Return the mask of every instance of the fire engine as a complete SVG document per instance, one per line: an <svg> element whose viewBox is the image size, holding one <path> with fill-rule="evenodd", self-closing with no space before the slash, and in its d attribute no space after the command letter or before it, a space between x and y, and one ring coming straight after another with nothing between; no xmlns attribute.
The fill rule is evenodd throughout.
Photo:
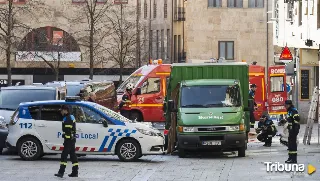
<svg viewBox="0 0 320 181"><path fill-rule="evenodd" d="M121 84L117 90L117 99L119 104L125 91L127 83L132 83L135 87L132 92L131 103L131 118L139 122L143 121L148 122L164 122L165 118L163 114L163 102L166 94L167 82L169 81L170 71L170 64L162 64L162 60L153 60L155 61L150 60L149 64L141 67L133 73Z"/></svg>

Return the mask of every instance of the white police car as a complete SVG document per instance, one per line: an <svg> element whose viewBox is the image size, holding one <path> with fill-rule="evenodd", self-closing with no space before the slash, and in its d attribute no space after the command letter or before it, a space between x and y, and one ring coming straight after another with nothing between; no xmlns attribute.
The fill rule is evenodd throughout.
<svg viewBox="0 0 320 181"><path fill-rule="evenodd" d="M123 161L131 161L136 160L144 155L148 155L163 154L163 150L164 138L160 131L145 124L131 121L111 110L95 103L79 101L72 99L68 99L65 101L61 100L32 102L26 103L21 103L19 107L15 112L9 125L9 134L7 138L7 146L16 149L21 158L25 160L35 160L47 154L61 153L63 149L62 126L62 116L60 112L61 105L69 105L72 109L72 113L75 117L77 122L76 126L77 132L76 148L77 154L83 154L112 155L116 154Z"/></svg>

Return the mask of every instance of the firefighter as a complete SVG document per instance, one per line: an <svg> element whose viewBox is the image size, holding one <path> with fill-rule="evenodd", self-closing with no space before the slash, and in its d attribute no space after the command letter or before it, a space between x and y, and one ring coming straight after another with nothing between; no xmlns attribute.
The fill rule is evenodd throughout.
<svg viewBox="0 0 320 181"><path fill-rule="evenodd" d="M130 119L131 115L130 112L131 114L131 101L132 91L134 87L135 86L131 83L128 83L126 86L126 91L124 95L123 94L122 99L118 107L119 111L120 109L120 114L129 119Z"/></svg>
<svg viewBox="0 0 320 181"><path fill-rule="evenodd" d="M257 105L254 99L255 96L255 92L257 88L257 85L255 84L251 84L253 85L250 85L249 95L249 99L252 99L254 103L254 108L255 109L250 111L250 122L251 128L254 128L255 123L254 112L254 110L258 109L257 108Z"/></svg>
<svg viewBox="0 0 320 181"><path fill-rule="evenodd" d="M273 138L276 134L277 130L272 120L271 121L268 115L263 115L260 120L258 124L258 128L256 130L257 133L262 133L257 136L258 141L264 142L266 143L262 146L271 147L272 141L272 136Z"/></svg>
<svg viewBox="0 0 320 181"><path fill-rule="evenodd" d="M289 135L288 142L288 146L289 154L288 152L289 157L287 161L284 162L287 163L297 163L297 136L299 132L300 128L300 117L297 110L293 105L292 101L290 100L286 100L285 102L285 106L287 110L288 116L287 115L288 127Z"/></svg>
<svg viewBox="0 0 320 181"><path fill-rule="evenodd" d="M61 113L64 117L62 123L62 129L63 133L62 137L64 138L64 144L63 142L64 148L61 157L60 168L58 172L55 176L60 177L62 178L64 174L67 163L67 158L69 154L73 165L72 169L72 173L67 176L72 177L78 177L78 165L79 167L77 156L75 152L76 134L76 121L74 116L70 114L70 109L67 105L63 105L61 109Z"/></svg>

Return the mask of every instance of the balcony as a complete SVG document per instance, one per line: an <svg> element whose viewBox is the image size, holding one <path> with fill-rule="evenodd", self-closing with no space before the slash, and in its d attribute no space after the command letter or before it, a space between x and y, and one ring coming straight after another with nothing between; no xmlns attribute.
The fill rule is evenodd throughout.
<svg viewBox="0 0 320 181"><path fill-rule="evenodd" d="M174 15L174 20L177 21L185 21L185 8L181 7L177 7L179 8L176 8Z"/></svg>

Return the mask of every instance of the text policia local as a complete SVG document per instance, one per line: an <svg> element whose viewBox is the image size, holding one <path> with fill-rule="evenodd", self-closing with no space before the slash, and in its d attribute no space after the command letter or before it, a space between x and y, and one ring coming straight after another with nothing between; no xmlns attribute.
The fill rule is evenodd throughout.
<svg viewBox="0 0 320 181"><path fill-rule="evenodd" d="M305 170L305 165L303 164L282 164L278 162L264 162L264 164L265 164L267 168L267 172L304 172Z"/></svg>
<svg viewBox="0 0 320 181"><path fill-rule="evenodd" d="M74 136L78 139L98 139L98 133L93 134L81 133L80 134L76 134L76 136ZM62 133L60 132L58 132L57 136L58 138L62 138Z"/></svg>

